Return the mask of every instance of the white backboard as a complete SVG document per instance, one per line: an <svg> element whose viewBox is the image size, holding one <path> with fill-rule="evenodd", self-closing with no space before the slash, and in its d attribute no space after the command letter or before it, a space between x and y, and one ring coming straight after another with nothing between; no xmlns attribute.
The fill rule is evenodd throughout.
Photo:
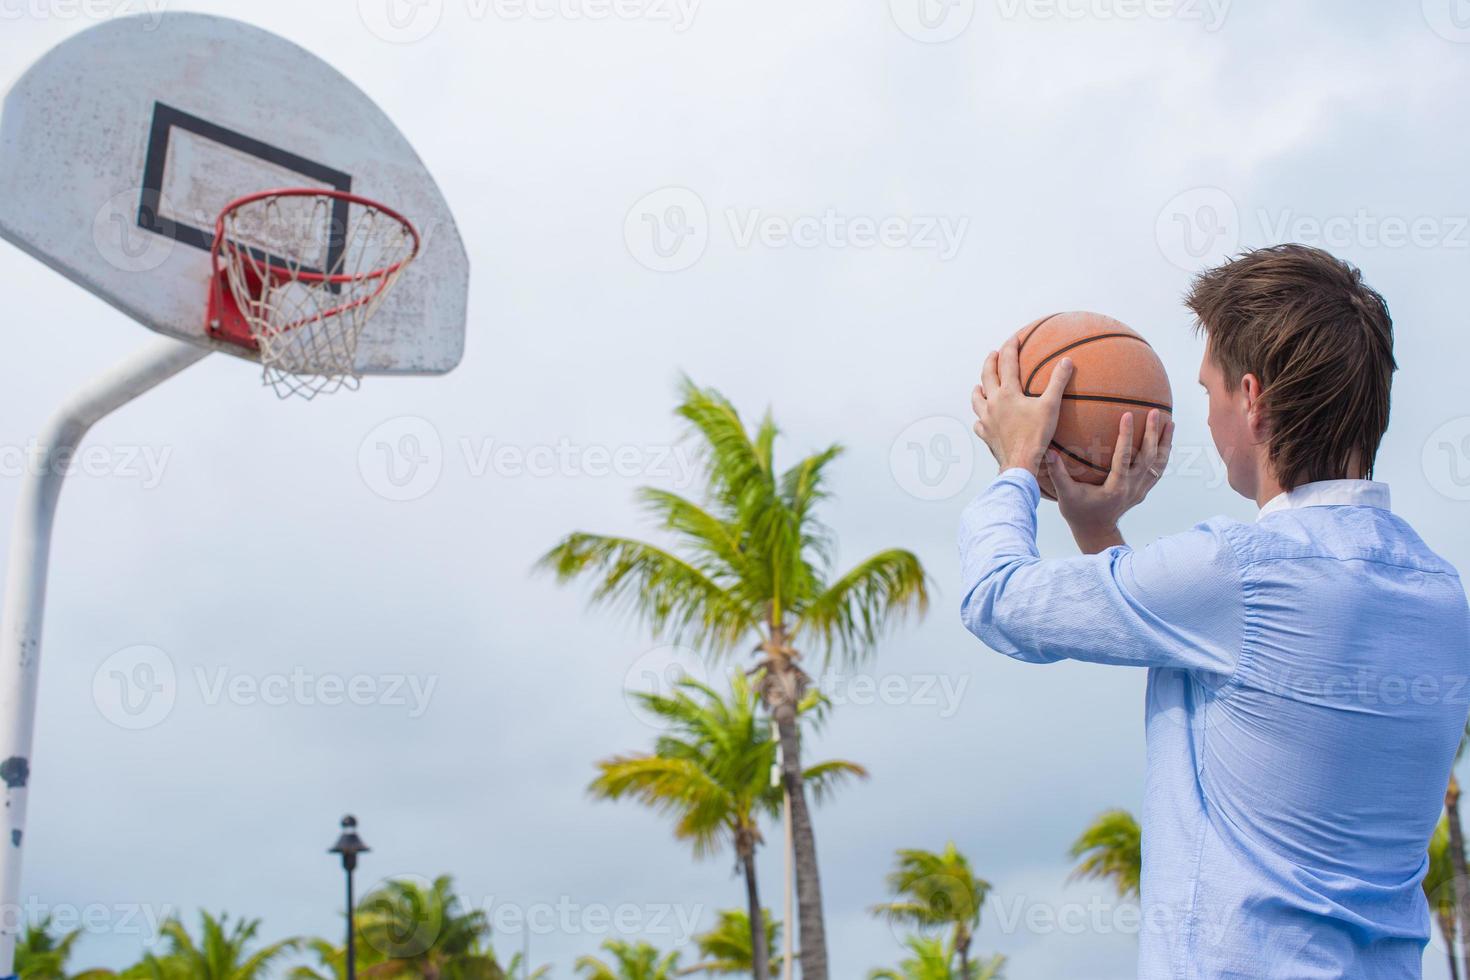
<svg viewBox="0 0 1470 980"><path fill-rule="evenodd" d="M5 97L0 123L0 235L131 317L158 332L246 357L252 352L210 340L204 330L214 224L224 204L249 193L285 187L339 189L376 200L409 217L423 237L424 247L357 341L357 367L364 374L442 373L458 365L463 351L468 282L468 260L452 215L436 184L403 135L363 92L318 57L279 37L235 20L190 13L166 13L113 20L80 32L50 51L16 82Z"/></svg>

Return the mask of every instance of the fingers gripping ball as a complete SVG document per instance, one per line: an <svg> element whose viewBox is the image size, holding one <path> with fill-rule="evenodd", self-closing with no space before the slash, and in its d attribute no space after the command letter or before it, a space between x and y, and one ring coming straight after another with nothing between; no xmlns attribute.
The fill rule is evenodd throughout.
<svg viewBox="0 0 1470 980"><path fill-rule="evenodd" d="M1075 373L1064 394L1056 431L1051 446L1061 457L1072 479L1101 485L1107 477L1123 414L1134 412L1134 451L1142 446L1147 415L1152 408L1172 415L1172 394L1163 363L1147 342L1135 331L1111 317L1091 312L1066 312L1046 317L1027 325L1018 334L1020 378L1024 392L1033 397L1042 395L1056 365L1066 356L1074 362ZM1056 499L1051 479L1043 466L1037 479L1046 498Z"/></svg>

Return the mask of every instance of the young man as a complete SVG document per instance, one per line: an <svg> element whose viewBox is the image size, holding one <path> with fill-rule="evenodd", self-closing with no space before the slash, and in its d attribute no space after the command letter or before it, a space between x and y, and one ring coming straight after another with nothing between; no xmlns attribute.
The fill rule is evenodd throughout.
<svg viewBox="0 0 1470 980"><path fill-rule="evenodd" d="M1429 842L1470 705L1470 610L1457 573L1390 510L1388 487L1368 480L1388 418L1393 356L1389 310L1356 269L1319 250L1290 245L1253 252L1198 278L1187 301L1208 341L1199 377L1208 399L1208 423L1232 487L1261 508L1254 524L1217 518L1134 551L1118 533L1118 519L1150 491L1167 462L1173 425L1151 412L1136 456L1130 415L1120 429L1112 472L1100 488L1074 483L1048 449L1071 366L1066 360L1043 397L1026 397L1018 379L1015 340L987 358L974 399L978 433L999 461L1001 474L965 511L961 535L964 625L990 647L1019 660L1043 664L1068 659L1149 668L1146 701L1147 776L1144 799L1140 978L1419 978L1430 918L1421 887ZM1041 561L1035 544L1038 466L1047 466L1082 557Z"/></svg>

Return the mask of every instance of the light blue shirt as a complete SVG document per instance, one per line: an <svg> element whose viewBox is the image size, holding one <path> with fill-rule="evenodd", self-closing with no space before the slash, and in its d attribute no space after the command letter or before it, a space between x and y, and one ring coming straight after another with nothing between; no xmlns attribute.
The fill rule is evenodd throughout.
<svg viewBox="0 0 1470 980"><path fill-rule="evenodd" d="M1139 977L1235 979L1418 978L1431 922L1421 883L1427 869L1426 846L1441 811L1450 768L1470 710L1470 612L1458 574L1388 509L1387 487L1364 480L1311 484L1271 500L1253 525L1217 518L1139 549L1116 547L1094 556L1040 560L1035 541L1039 491L1031 473L1008 469L965 510L960 537L964 625L990 647L1018 660L1044 664L1066 659L1148 668L1145 721L1147 749Z"/></svg>

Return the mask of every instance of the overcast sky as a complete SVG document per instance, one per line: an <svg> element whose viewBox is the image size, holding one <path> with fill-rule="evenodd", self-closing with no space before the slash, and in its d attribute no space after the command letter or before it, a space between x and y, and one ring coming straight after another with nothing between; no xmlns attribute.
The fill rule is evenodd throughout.
<svg viewBox="0 0 1470 980"><path fill-rule="evenodd" d="M1067 885L1067 845L1097 811L1141 802L1143 673L1083 665L1022 667L982 648L958 624L954 531L960 509L994 474L967 435L968 394L984 354L1027 320L1062 309L1104 310L1145 333L1170 368L1179 422L1173 471L1124 527L1138 544L1219 513L1250 519L1211 451L1195 374L1201 349L1179 300L1192 271L1235 248L1292 240L1324 245L1360 264L1395 312L1399 367L1392 424L1378 464L1400 510L1446 558L1470 567L1470 427L1462 367L1470 358L1470 145L1463 119L1470 41L1448 0L1369 5L1168 0L876 0L625 0L615 8L586 0L429 0L388 13L387 0L176 4L242 18L315 50L374 96L418 148L456 211L473 267L466 358L447 378L382 380L312 404L276 401L241 361L213 356L96 427L104 465L68 484L56 530L23 891L34 908L91 917L75 966L129 963L161 914L205 908L264 918L263 935L339 934L341 873L326 853L344 811L361 818L364 879L452 872L465 899L490 911L502 950L519 949L528 912L532 957L561 974L610 934L671 947L743 897L728 857L695 863L656 814L585 799L594 759L648 747L655 734L622 695L680 655L530 571L535 558L570 529L638 532L637 485L690 489L671 412L680 372L725 391L749 417L771 406L784 430L783 459L841 440L828 517L846 565L883 546L916 549L938 584L928 620L895 633L863 675L825 678L838 707L810 756L856 759L874 774L815 815L835 977L854 978L901 955L895 934L869 916L896 848L959 844L995 889L975 948L1009 955L1011 980L1131 977L1136 943L1103 886ZM17 455L69 390L149 339L145 331L6 245L0 247L8 353L0 370L0 516L14 509ZM117 6L0 0L0 74L12 77L51 46ZM110 679L141 662L172 675L174 688L140 717L121 711ZM779 848L760 859L766 901L779 909ZM423 450L420 470L378 453L408 436ZM1046 553L1073 551L1051 509L1042 517ZM1443 976L1443 952L1430 946L1426 975ZM371 704L334 703L338 683Z"/></svg>

